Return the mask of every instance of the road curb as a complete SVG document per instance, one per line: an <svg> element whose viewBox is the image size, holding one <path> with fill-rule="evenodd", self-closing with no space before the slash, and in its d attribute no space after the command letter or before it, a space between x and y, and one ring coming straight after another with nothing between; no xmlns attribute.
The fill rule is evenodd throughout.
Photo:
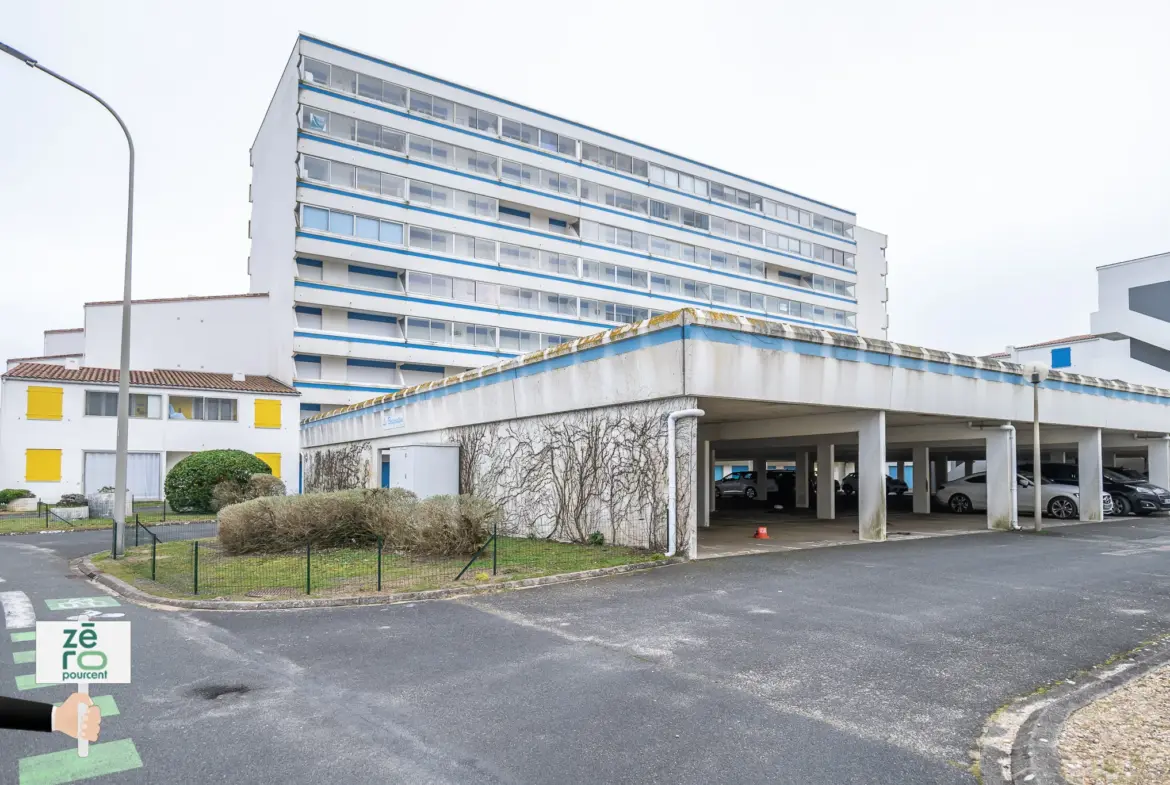
<svg viewBox="0 0 1170 785"><path fill-rule="evenodd" d="M1072 713L1123 686L1170 662L1170 639L1163 638L1126 655L1121 663L1112 664L1087 674L1083 682L1075 685L1067 685L1028 718L1017 732L1011 755L1012 785L1070 785L1061 773L1061 764L1058 745L1063 726Z"/></svg>
<svg viewBox="0 0 1170 785"><path fill-rule="evenodd" d="M381 595L370 595L266 601L196 600L170 598L150 594L96 568L89 556L70 561L71 569L81 576L93 580L129 600L159 608L182 610L277 610L393 604L429 600L450 599L466 596L565 583L603 577L685 563L686 559L679 557L506 582L502 583Z"/></svg>

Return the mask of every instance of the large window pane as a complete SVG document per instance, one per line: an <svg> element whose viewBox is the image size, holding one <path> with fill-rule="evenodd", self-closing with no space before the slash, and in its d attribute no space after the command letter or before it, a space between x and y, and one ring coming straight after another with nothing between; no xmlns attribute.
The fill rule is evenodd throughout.
<svg viewBox="0 0 1170 785"><path fill-rule="evenodd" d="M308 58L304 58L305 80L312 83L322 85L328 85L329 81L329 65L325 63Z"/></svg>
<svg viewBox="0 0 1170 785"><path fill-rule="evenodd" d="M375 240L379 240L379 222L375 219L358 216L356 220L357 236L366 239Z"/></svg>
<svg viewBox="0 0 1170 785"><path fill-rule="evenodd" d="M330 183L345 188L355 189L355 167L348 164L333 162L330 168Z"/></svg>
<svg viewBox="0 0 1170 785"><path fill-rule="evenodd" d="M305 205L302 212L302 220L303 228L313 229L325 231L329 231L329 214L328 210Z"/></svg>
<svg viewBox="0 0 1170 785"><path fill-rule="evenodd" d="M302 127L306 130L321 133L329 133L329 113L321 110L317 110L309 107L305 107L302 114Z"/></svg>
<svg viewBox="0 0 1170 785"><path fill-rule="evenodd" d="M334 212L330 212L329 219L329 231L336 234L353 235L353 216L349 214Z"/></svg>
<svg viewBox="0 0 1170 785"><path fill-rule="evenodd" d="M380 136L379 140L376 144L384 149L392 150L400 153L405 152L406 146L406 135L384 127L380 129Z"/></svg>
<svg viewBox="0 0 1170 785"><path fill-rule="evenodd" d="M374 193L381 193L381 182L380 174L376 171L363 168L357 168L357 188L361 190L368 191Z"/></svg>
<svg viewBox="0 0 1170 785"><path fill-rule="evenodd" d="M358 79L358 94L363 97L374 100L382 101L382 80L374 77L363 74L359 74Z"/></svg>
<svg viewBox="0 0 1170 785"><path fill-rule="evenodd" d="M380 137L381 127L375 124L359 120L356 123L356 139L359 143L376 146L380 143Z"/></svg>
<svg viewBox="0 0 1170 785"><path fill-rule="evenodd" d="M333 89L349 93L356 93L357 76L355 72L335 65L331 65L330 85Z"/></svg>
<svg viewBox="0 0 1170 785"><path fill-rule="evenodd" d="M307 179L325 182L329 182L329 162L322 159L306 156L304 160L305 171Z"/></svg>
<svg viewBox="0 0 1170 785"><path fill-rule="evenodd" d="M401 245L403 240L403 228L401 224L385 221L379 221L379 238L380 242Z"/></svg>
<svg viewBox="0 0 1170 785"><path fill-rule="evenodd" d="M387 103L402 107L406 107L407 103L407 88L387 82L383 82L382 100Z"/></svg>

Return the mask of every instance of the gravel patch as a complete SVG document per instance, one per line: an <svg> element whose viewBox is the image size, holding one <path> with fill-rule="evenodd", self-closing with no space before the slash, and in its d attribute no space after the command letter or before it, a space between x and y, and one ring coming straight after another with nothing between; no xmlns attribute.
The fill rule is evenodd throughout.
<svg viewBox="0 0 1170 785"><path fill-rule="evenodd" d="M1170 664L1155 670L1075 712L1065 724L1059 743L1063 775L1071 785L1165 785L1170 782Z"/></svg>

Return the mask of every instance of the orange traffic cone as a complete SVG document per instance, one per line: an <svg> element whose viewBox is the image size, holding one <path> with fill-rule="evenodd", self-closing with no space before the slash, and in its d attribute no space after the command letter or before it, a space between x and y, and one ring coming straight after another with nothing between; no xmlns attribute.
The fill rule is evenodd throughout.
<svg viewBox="0 0 1170 785"><path fill-rule="evenodd" d="M770 539L765 526L758 526L753 538L758 539Z"/></svg>

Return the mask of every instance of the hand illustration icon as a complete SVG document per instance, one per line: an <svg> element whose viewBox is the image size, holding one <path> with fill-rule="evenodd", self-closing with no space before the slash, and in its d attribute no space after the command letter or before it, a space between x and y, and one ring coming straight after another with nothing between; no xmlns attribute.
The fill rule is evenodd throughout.
<svg viewBox="0 0 1170 785"><path fill-rule="evenodd" d="M54 731L58 731L76 739L80 739L89 742L95 742L99 736L101 721L101 711L92 701L88 695L79 692L72 695L60 706L54 710L52 723ZM79 715L83 706L84 716Z"/></svg>

